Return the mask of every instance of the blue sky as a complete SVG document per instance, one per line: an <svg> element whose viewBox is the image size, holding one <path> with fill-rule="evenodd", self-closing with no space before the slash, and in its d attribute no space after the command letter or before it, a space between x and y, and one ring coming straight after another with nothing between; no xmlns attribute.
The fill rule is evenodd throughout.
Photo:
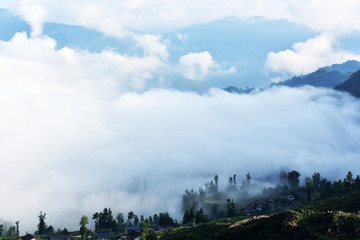
<svg viewBox="0 0 360 240"><path fill-rule="evenodd" d="M297 74L311 72L318 68L351 59L360 60L358 41L360 34L360 1L276 0L239 1L229 0L220 1L108 0L44 0L10 1L0 0L0 160L2 164L2 203L0 207L2 221L20 221L20 232L33 232L36 228L38 214L42 210L47 213L47 222L57 228L77 229L80 217L110 207L116 212L135 211L139 216L166 210L178 218L181 214L177 209L183 191L188 188L198 189L203 182L217 174L223 179L236 174L244 179L247 171L258 177L281 168L297 169L309 177L315 170L334 178L341 178L350 170L359 169L360 145L360 107L358 100L346 94L327 89L303 88L299 89L277 88L246 95L229 94L219 89L230 85L240 87L264 87Z"/></svg>

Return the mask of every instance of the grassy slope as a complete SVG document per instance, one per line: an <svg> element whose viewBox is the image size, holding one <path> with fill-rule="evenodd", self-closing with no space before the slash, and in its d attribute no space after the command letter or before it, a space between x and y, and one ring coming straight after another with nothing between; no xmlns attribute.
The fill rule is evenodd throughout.
<svg viewBox="0 0 360 240"><path fill-rule="evenodd" d="M246 217L231 218L225 219L215 220L208 223L200 224L193 228L182 228L159 235L160 239L183 239L181 240L190 239L202 240L215 239L295 239L360 239L360 193L356 193L350 195L328 199L327 200L315 202L295 211L287 211L258 219L251 219L247 221L243 221ZM152 239L158 239L154 235Z"/></svg>

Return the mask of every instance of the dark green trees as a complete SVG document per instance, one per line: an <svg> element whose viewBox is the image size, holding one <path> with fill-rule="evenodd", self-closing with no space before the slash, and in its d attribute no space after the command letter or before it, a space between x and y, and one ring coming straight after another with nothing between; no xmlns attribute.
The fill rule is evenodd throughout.
<svg viewBox="0 0 360 240"><path fill-rule="evenodd" d="M288 173L287 179L290 186L291 190L296 190L299 186L299 184L300 180L299 182L300 173L294 170L292 170L292 171Z"/></svg>
<svg viewBox="0 0 360 240"><path fill-rule="evenodd" d="M106 228L111 228L113 232L116 232L118 223L113 219L112 212L110 208L104 208L103 212L97 213L99 212L94 213L92 218L95 220L95 230Z"/></svg>
<svg viewBox="0 0 360 240"><path fill-rule="evenodd" d="M45 230L47 227L46 223L45 222L46 217L46 213L44 213L41 211L38 217L39 219L38 229L37 233L38 235L42 235L45 234Z"/></svg>

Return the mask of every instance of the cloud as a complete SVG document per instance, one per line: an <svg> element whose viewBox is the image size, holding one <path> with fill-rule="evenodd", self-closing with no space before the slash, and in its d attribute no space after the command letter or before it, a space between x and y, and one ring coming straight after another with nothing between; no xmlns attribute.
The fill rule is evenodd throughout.
<svg viewBox="0 0 360 240"><path fill-rule="evenodd" d="M167 50L167 45L166 41L161 41L161 36L156 34L145 34L143 35L138 35L134 36L137 42L138 46L142 47L144 51L144 55L147 56L154 56L166 61L169 57L169 54Z"/></svg>
<svg viewBox="0 0 360 240"><path fill-rule="evenodd" d="M24 4L26 5L21 5L18 11L23 17L31 26L32 30L31 36L33 37L37 37L41 35L42 33L43 23L45 19L46 15L46 11L44 7L42 5L36 4Z"/></svg>
<svg viewBox="0 0 360 240"><path fill-rule="evenodd" d="M360 56L339 48L336 45L336 37L329 33L323 33L313 38L311 38L304 42L298 42L293 44L292 49L289 49L278 52L272 52L268 53L265 65L268 70L281 74L284 73L289 73L293 75L299 75L303 73L306 74L314 71L321 67L328 66L335 63L341 63L342 61L353 60L359 60Z"/></svg>
<svg viewBox="0 0 360 240"><path fill-rule="evenodd" d="M301 24L309 26L317 30L329 30L360 29L360 18L358 14L360 7L360 0L355 0L345 2L341 0L334 0L330 2L324 3L314 0L298 0L294 1L282 0L275 0L270 2L265 0L248 0L236 1L230 0L220 1L202 1L177 0L165 3L161 0L141 0L137 1L131 0L122 1L112 0L105 1L87 0L79 0L75 2L70 0L50 0L46 1L40 0L32 0L31 4L41 5L48 13L45 18L46 21L50 21L84 26L96 29L109 35L120 37L124 37L127 33L126 29L133 29L143 31L169 31L191 25L213 21L222 18L230 16L245 18L259 16L269 19L284 19ZM15 0L11 1L4 1L0 1L0 6L15 11L24 16L27 15L22 11L18 11L25 5L29 5L28 1Z"/></svg>
<svg viewBox="0 0 360 240"><path fill-rule="evenodd" d="M206 52L194 53L190 53L179 58L179 68L185 78L193 80L201 80L205 77L210 73L212 69L219 68L219 66L213 59L209 52L205 51Z"/></svg>
<svg viewBox="0 0 360 240"><path fill-rule="evenodd" d="M61 88L64 92L73 91L78 91L83 93L92 94L109 98L116 96L120 92L125 92L130 90L137 91L141 91L147 88L147 81L153 79L154 75L158 74L167 65L155 54L150 54L144 57L132 56L125 56L114 52L110 50L105 50L100 53L90 53L87 51L76 51L66 47L56 51L56 41L48 37L44 36L37 38L28 38L25 33L18 33L8 42L0 42L0 60L5 68L1 68L0 72L3 78L13 79L3 83L11 85L20 84L25 88L40 89L47 85ZM31 83L26 80L30 76L37 80ZM167 53L162 52L162 57ZM18 72L16 69L22 69Z"/></svg>
<svg viewBox="0 0 360 240"><path fill-rule="evenodd" d="M39 75L32 73L22 78L3 74L0 83L0 110L2 114L0 125L0 158L2 162L2 180L0 186L3 196L0 208L3 218L14 221L19 219L22 233L35 231L38 213L42 210L47 213L47 222L56 228L65 226L70 230L77 230L80 217L84 214L89 215L108 206L115 212L134 211L138 214L149 215L159 211L168 211L173 215L178 214L177 209L183 191L188 188L196 188L215 174L220 174L220 181L235 173L242 179L248 171L254 176L260 176L284 166L301 171L306 176L318 171L329 177L342 177L350 170L357 174L360 144L358 138L360 131L360 114L359 101L348 95L330 90L310 88L297 89L279 88L251 95L236 95L215 89L203 95L193 93L159 89L138 93L124 93L120 90L110 99L86 88L79 88L79 83L92 85L93 80L86 75L76 75L70 84L66 74L54 79L48 75L39 81ZM100 80L96 88L107 89L109 82ZM2 66L9 66L15 63L2 61ZM42 62L32 65L33 72L39 71L35 66ZM72 71L82 65L69 67Z"/></svg>

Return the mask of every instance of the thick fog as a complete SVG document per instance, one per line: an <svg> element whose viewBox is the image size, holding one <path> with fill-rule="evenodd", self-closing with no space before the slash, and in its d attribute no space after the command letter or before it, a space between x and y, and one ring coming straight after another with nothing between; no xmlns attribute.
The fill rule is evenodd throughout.
<svg viewBox="0 0 360 240"><path fill-rule="evenodd" d="M61 92L49 86L39 89L24 88L20 85L5 86L8 79L1 78L0 105L1 114L0 135L2 180L0 184L2 195L0 211L5 220L20 221L21 232L34 231L37 225L37 216L41 210L47 213L47 222L56 228L65 226L70 230L77 229L80 216L85 214L91 217L93 213L109 206L114 212L134 211L138 214L148 215L160 211L169 211L174 217L179 215L181 195L186 188L196 188L218 173L222 182L234 173L244 178L248 171L254 176L261 176L284 167L300 171L304 177L317 171L330 178L344 177L347 171L360 169L360 101L348 95L324 89L306 88L299 89L277 88L250 95L235 95L214 88L204 95L172 90L154 89L141 94L126 93L110 100L105 100L90 94L80 94L75 91ZM30 82L36 80L28 78Z"/></svg>

